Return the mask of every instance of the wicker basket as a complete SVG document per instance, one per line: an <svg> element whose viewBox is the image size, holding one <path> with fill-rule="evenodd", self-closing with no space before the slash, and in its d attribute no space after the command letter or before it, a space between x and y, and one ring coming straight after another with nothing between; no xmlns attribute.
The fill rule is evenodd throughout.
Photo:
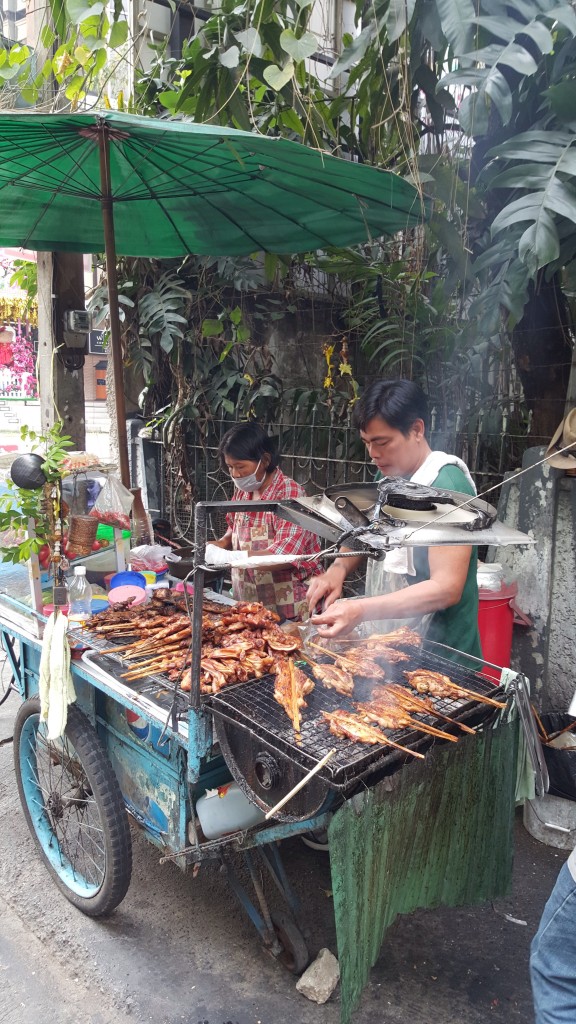
<svg viewBox="0 0 576 1024"><path fill-rule="evenodd" d="M74 516L70 516L68 542L70 550L74 552L76 556L85 556L91 553L92 547L95 540L98 527L98 521L94 517L88 516Z"/></svg>

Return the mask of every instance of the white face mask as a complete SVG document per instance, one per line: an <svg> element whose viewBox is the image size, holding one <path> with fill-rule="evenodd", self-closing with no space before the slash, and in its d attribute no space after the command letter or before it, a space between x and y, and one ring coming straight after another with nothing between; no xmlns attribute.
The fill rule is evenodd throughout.
<svg viewBox="0 0 576 1024"><path fill-rule="evenodd" d="M260 468L261 460L259 460L255 471L247 476L238 478L232 477L231 471L230 474L234 485L237 489L249 492L258 490L263 486L265 476L262 480L258 480L257 475L258 469Z"/></svg>

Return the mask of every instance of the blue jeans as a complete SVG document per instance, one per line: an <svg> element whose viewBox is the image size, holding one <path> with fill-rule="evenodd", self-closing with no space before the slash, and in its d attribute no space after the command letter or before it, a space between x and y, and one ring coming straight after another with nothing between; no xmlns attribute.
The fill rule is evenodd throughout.
<svg viewBox="0 0 576 1024"><path fill-rule="evenodd" d="M536 1024L576 1024L576 883L565 863L559 874L553 890L544 910L537 933L531 944L530 971L536 1018Z"/></svg>

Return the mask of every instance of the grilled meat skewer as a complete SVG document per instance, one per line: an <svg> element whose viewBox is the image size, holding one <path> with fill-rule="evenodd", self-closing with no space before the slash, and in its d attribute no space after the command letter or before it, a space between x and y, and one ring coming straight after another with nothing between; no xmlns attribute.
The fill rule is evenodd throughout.
<svg viewBox="0 0 576 1024"><path fill-rule="evenodd" d="M303 698L314 690L315 683L304 672L295 665L293 659L289 658L280 662L277 667L274 694L275 700L281 705L292 722L296 733L300 733L300 708L307 707L307 702Z"/></svg>
<svg viewBox="0 0 576 1024"><path fill-rule="evenodd" d="M345 696L352 697L354 690L354 681L352 676L348 670L340 666L321 664L313 662L309 662L310 667L314 675L323 685L336 691Z"/></svg>
<svg viewBox="0 0 576 1024"><path fill-rule="evenodd" d="M482 702L501 709L506 707L506 703L498 701L453 683L448 676L429 670L422 669L403 673L410 683L419 693L429 693L435 696L452 698L462 698Z"/></svg>
<svg viewBox="0 0 576 1024"><path fill-rule="evenodd" d="M386 699L388 693L392 694L399 705L409 712L428 714L447 722L457 725L462 731L475 735L474 729L438 711L432 700L419 696L414 695L401 685L397 684L389 684L385 686L376 686L372 692L372 700Z"/></svg>
<svg viewBox="0 0 576 1024"><path fill-rule="evenodd" d="M407 711L394 702L386 700L387 701L372 702L356 705L364 718L375 722L384 728L394 729L410 728L440 738L453 742L458 742L457 737L436 728L411 717Z"/></svg>
<svg viewBox="0 0 576 1024"><path fill-rule="evenodd" d="M321 712L324 719L329 722L330 731L336 736L348 738L354 741L372 745L379 744L386 744L420 759L424 759L424 755L403 746L391 740L380 730L366 724L358 715L339 709L333 712Z"/></svg>
<svg viewBox="0 0 576 1024"><path fill-rule="evenodd" d="M316 644L309 641L307 645L332 658L349 672L370 678L378 678L383 679L385 675L384 671L376 661L368 657L362 652L345 655L337 654Z"/></svg>

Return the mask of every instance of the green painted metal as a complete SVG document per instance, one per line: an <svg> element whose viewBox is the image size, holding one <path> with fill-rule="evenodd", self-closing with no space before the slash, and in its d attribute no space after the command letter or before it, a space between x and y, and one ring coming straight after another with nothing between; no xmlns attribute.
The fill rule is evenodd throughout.
<svg viewBox="0 0 576 1024"><path fill-rule="evenodd" d="M328 831L341 978L341 1024L348 1024L379 953L386 931L398 915L420 908L474 904L503 895L512 881L514 798L518 735L518 722L513 722L429 751L425 762L413 764L345 803L333 818Z"/></svg>
<svg viewBox="0 0 576 1024"><path fill-rule="evenodd" d="M103 252L105 247L102 213L101 156L110 173L117 254L137 256L168 257L188 254L237 255L260 251L292 253L360 242L409 228L421 221L429 205L414 187L397 174L334 157L291 141L217 126L104 112L93 114L0 114L0 246L24 246L37 250Z"/></svg>

